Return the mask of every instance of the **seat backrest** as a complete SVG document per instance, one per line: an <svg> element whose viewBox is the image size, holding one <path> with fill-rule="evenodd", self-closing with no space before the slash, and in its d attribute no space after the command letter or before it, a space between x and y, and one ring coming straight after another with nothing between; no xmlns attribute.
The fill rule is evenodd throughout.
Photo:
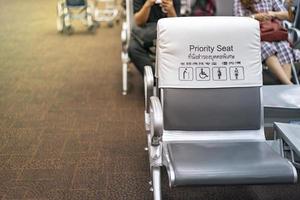
<svg viewBox="0 0 300 200"><path fill-rule="evenodd" d="M259 87L255 87L251 88L226 88L204 89L164 89L162 94L164 101L163 100L164 114L164 129L167 130L206 131L211 131L246 130L256 130L260 129L261 123L260 91Z"/></svg>
<svg viewBox="0 0 300 200"><path fill-rule="evenodd" d="M232 16L234 15L233 10L234 0L215 0L216 6L216 16Z"/></svg>
<svg viewBox="0 0 300 200"><path fill-rule="evenodd" d="M159 21L158 26L156 75L158 79L158 86L160 90L164 116L164 130L171 131L223 131L260 130L262 126L262 117L261 100L262 72L260 50L260 43L259 26L258 22L250 18L232 17L188 17L182 18L164 19Z"/></svg>

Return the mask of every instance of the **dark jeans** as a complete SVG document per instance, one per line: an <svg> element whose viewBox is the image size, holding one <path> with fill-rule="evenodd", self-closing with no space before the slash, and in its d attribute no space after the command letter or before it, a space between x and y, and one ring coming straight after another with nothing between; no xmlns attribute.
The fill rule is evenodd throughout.
<svg viewBox="0 0 300 200"><path fill-rule="evenodd" d="M154 74L154 62L153 58L151 58L150 54L151 54L149 50L143 47L133 38L132 38L129 45L128 49L128 53L132 63L136 66L139 72L143 75L144 73L144 66L146 66L147 65L152 67L153 72Z"/></svg>

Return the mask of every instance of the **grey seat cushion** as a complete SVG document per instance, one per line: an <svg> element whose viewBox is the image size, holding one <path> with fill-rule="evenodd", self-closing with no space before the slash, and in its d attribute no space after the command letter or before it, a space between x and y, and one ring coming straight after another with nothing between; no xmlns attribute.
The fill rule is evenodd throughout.
<svg viewBox="0 0 300 200"><path fill-rule="evenodd" d="M172 184L173 186L188 185L204 185L227 184L254 184L277 183L294 183L297 178L296 170L289 161L281 157L275 152L271 148L266 142L208 142L204 143L167 143L167 149L170 160L171 169L174 169L175 179Z"/></svg>

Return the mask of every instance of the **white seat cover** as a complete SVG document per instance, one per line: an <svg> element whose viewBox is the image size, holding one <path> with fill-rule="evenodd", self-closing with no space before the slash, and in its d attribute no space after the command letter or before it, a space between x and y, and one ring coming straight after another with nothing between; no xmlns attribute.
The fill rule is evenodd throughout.
<svg viewBox="0 0 300 200"><path fill-rule="evenodd" d="M260 47L260 36L259 25L257 21L250 18L238 17L184 17L182 18L167 18L159 20L158 25L157 45L156 76L159 77L159 88L213 88L236 87L241 87L262 86L262 73Z"/></svg>

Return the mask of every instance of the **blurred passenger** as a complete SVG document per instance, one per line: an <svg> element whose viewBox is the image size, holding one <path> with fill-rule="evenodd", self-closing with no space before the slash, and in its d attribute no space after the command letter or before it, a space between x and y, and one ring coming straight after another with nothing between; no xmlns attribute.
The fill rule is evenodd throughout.
<svg viewBox="0 0 300 200"><path fill-rule="evenodd" d="M180 15L180 0L134 0L133 4L134 10L134 18L136 25L132 30L133 36L130 42L128 50L129 56L131 60L135 65L141 74L143 74L144 68L145 65L151 66L154 70L153 62L153 58L150 57L151 52L151 48L154 44L154 40L156 39L156 24L159 19L167 17L175 17Z"/></svg>
<svg viewBox="0 0 300 200"><path fill-rule="evenodd" d="M261 44L262 61L264 61L268 67L283 84L293 84L291 81L291 62L299 61L300 57L300 51L291 49L287 41L269 42L262 41ZM281 20L289 20L289 15L287 11L283 5L279 0L235 0L234 5L234 12L236 16L248 16L253 18L259 21L263 21L270 20L274 18Z"/></svg>
<svg viewBox="0 0 300 200"><path fill-rule="evenodd" d="M214 0L191 0L192 9L191 14L193 16L214 16L216 11L216 7L215 2Z"/></svg>

